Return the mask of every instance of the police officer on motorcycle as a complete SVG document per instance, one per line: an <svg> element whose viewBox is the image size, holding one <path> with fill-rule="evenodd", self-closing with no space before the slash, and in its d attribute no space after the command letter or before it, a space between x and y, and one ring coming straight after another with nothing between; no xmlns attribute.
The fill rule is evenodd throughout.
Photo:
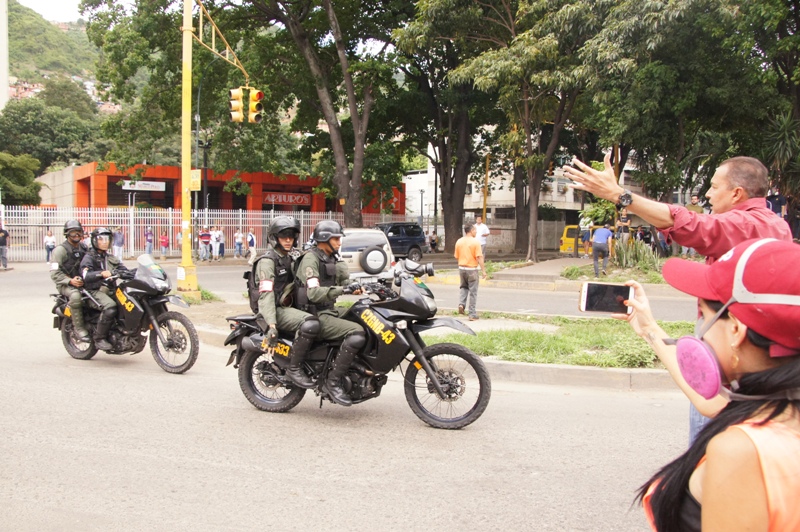
<svg viewBox="0 0 800 532"><path fill-rule="evenodd" d="M255 271L258 290L258 311L269 326L265 332L268 346L275 347L278 339L278 330L297 331L289 356L289 366L285 374L296 385L303 388L312 388L316 383L302 370L302 363L314 340L320 332L320 323L316 316L292 307L292 298L294 287L294 259L291 253L296 246L301 227L299 220L288 216L279 216L273 220L268 229L269 248L258 260Z"/></svg>
<svg viewBox="0 0 800 532"><path fill-rule="evenodd" d="M75 220L70 220L65 223L63 230L65 241L54 249L51 258L50 272L51 279L55 282L58 292L68 299L74 334L80 341L87 342L91 340L84 324L82 301L82 296L79 289L84 286L84 281L80 274L80 263L87 251L87 247L82 243L83 229L79 221Z"/></svg>
<svg viewBox="0 0 800 532"><path fill-rule="evenodd" d="M338 251L341 246L341 237L345 235L340 224L332 220L324 220L315 226L312 237L315 243L311 249L304 254L297 271L297 281L298 291L296 303L301 309L316 314L322 327L318 337L324 340L337 340L343 338L342 345L325 382L325 388L332 400L338 404L345 406L352 406L352 401L341 384L341 380L359 352L366 345L366 333L360 324L340 319L346 310L334 308L335 300L345 292L357 295L361 293L359 283L349 283L349 272L346 264L338 259Z"/></svg>
<svg viewBox="0 0 800 532"><path fill-rule="evenodd" d="M110 290L105 280L114 275L126 276L129 271L121 262L119 258L107 252L111 244L112 232L109 228L98 228L91 232L91 243L92 249L81 259L80 268L86 289L100 305L101 309L100 317L93 334L93 341L96 348L106 351L114 348L107 340L107 336L117 314L117 303L108 295Z"/></svg>

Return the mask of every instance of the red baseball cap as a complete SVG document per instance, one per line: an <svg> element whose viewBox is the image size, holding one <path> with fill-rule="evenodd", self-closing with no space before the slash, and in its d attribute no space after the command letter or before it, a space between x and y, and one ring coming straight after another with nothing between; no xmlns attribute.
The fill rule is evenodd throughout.
<svg viewBox="0 0 800 532"><path fill-rule="evenodd" d="M734 300L728 309L745 325L776 344L770 347L770 357L800 355L800 275L797 270L800 263L800 246L792 242L772 239L755 239L743 242L730 250L711 265L679 259L670 259L664 265L662 272L667 283L681 291L702 299L725 303Z"/></svg>

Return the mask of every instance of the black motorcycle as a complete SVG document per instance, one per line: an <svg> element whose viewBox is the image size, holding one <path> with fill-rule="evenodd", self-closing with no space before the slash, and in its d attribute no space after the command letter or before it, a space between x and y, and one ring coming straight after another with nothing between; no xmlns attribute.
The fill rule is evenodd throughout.
<svg viewBox="0 0 800 532"><path fill-rule="evenodd" d="M111 287L109 295L117 304L117 317L108 334L108 341L114 348L105 352L112 354L133 354L141 352L145 346L149 332L150 347L155 360L162 369L170 373L184 373L194 365L199 353L199 340L195 327L185 315L167 310L167 302L183 307L189 306L180 296L167 294L171 289L171 284L165 271L148 255L141 255L138 259L138 268L123 273L126 277L113 276L107 279ZM53 327L60 330L63 344L70 356L82 360L91 359L98 351L92 341L85 342L75 335L67 298L59 294L50 294L57 300L52 310L55 315ZM99 304L88 291L82 289L84 321L91 338L100 316Z"/></svg>
<svg viewBox="0 0 800 532"><path fill-rule="evenodd" d="M434 275L432 265L424 266L407 260L398 262L395 272L394 284L399 287L399 294L392 289L392 279L363 285L362 289L368 296L358 300L342 318L363 325L367 335L367 344L343 378L343 387L356 404L379 396L383 385L388 381L387 373L396 369L405 360L409 363L405 373L405 397L413 412L423 421L436 428L457 429L469 425L481 416L488 404L491 394L491 381L483 361L472 351L461 345L450 343L426 345L419 333L438 327L449 327L465 333L475 334L468 326L451 317L434 318L437 308L433 294L420 278L423 274ZM258 315L247 314L227 318L232 330L224 345L235 345L228 362L238 369L240 387L247 398L256 408L271 412L285 412L296 406L304 396L307 390L296 386L284 375L289 363L288 357L294 332L280 331L277 347L268 348L259 320L264 320ZM323 384L341 345L340 341L316 343L309 352L304 363L306 372L317 382L314 391L322 399L329 399Z"/></svg>

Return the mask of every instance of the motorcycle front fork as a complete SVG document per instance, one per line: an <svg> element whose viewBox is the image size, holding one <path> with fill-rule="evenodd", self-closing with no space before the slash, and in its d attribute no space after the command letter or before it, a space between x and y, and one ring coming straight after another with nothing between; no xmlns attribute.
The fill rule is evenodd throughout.
<svg viewBox="0 0 800 532"><path fill-rule="evenodd" d="M411 363L418 362L425 371L434 387L434 388L441 399L445 399L446 397L445 393L439 381L435 370L432 365L423 354L423 347L421 343L417 338L412 331L408 329L404 329L402 332L404 337L409 344L416 358Z"/></svg>

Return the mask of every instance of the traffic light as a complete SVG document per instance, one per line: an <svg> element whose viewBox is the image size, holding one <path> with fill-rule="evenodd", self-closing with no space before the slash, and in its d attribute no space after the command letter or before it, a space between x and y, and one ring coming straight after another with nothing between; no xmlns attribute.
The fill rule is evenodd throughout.
<svg viewBox="0 0 800 532"><path fill-rule="evenodd" d="M229 105L231 121L237 123L243 122L244 118L243 93L243 89L240 87L235 89L231 89L229 92L230 100Z"/></svg>
<svg viewBox="0 0 800 532"><path fill-rule="evenodd" d="M261 102L265 96L262 91L255 89L249 89L249 110L248 119L249 123L260 123L263 119L262 110L263 112L263 105Z"/></svg>

